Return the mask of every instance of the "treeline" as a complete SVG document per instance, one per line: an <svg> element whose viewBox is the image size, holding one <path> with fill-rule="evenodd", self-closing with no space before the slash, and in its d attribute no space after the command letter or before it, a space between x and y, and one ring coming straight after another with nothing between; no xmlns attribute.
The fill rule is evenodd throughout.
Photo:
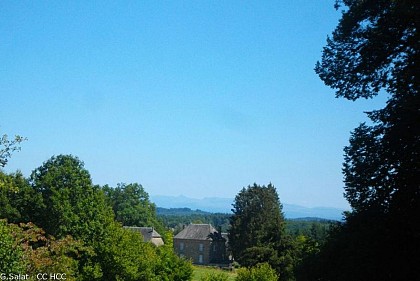
<svg viewBox="0 0 420 281"><path fill-rule="evenodd" d="M300 218L298 219L286 219L285 223L286 233L290 235L295 238L299 236L303 236L307 237L320 244L324 243L328 235L330 229L336 225L340 222L335 221L317 218Z"/></svg>
<svg viewBox="0 0 420 281"><path fill-rule="evenodd" d="M171 233L164 230L156 215L154 204L149 201L147 194L139 184L121 184L114 188L107 186L101 187L92 183L90 175L78 158L68 155L60 155L51 158L33 171L30 177L26 178L20 173L7 174L0 171L0 252L0 272L6 274L28 274L34 278L37 272L60 273L65 274L68 280L189 280L192 273L192 266L189 262L176 256L173 250ZM160 230L164 237L165 246L157 247L150 243L144 243L140 234L124 229L122 225L152 226Z"/></svg>
<svg viewBox="0 0 420 281"><path fill-rule="evenodd" d="M202 223L211 224L220 231L224 232L228 232L230 224L230 219L233 214L221 213L213 213L200 210L192 210L189 208L167 208L157 207L157 216L164 226L173 230L175 236L184 226L193 223ZM336 224L339 222L320 218L315 218L307 217L309 218L290 219L286 219L285 222L286 233L294 237L302 235L318 241L320 243L326 239L328 232L331 226Z"/></svg>
<svg viewBox="0 0 420 281"><path fill-rule="evenodd" d="M292 280L295 269L304 256L318 249L325 238L330 221L285 221L281 211L281 206L273 186L263 187L255 185L238 194L234 208L238 209L238 202L242 200L247 207L238 210L246 212L250 221L240 218L244 228L238 228L238 213L228 214L214 214L198 210L194 211L186 208L176 209L157 208L149 199L148 194L139 183L126 184L122 182L115 187L94 185L87 170L79 159L70 155L60 155L51 158L33 171L28 179L18 172L9 174L0 171L0 219L0 271L6 274L28 274L33 277L38 272L59 272L66 275L67 280L191 280L192 268L190 262L176 256L172 249L172 234L188 223L210 223L224 232L228 232L234 256L241 266L250 270L242 270L241 276L248 274L268 274L274 272L284 280ZM145 243L139 234L122 228L122 225L133 226L152 226L164 236L165 246L157 247L150 243ZM257 224L251 222L259 217L261 218ZM248 195L241 199L243 195L252 192L256 194ZM259 193L265 194L270 191L260 199ZM284 261L279 264L276 257ZM286 275L284 265L288 268ZM264 213L267 208L269 213Z"/></svg>
<svg viewBox="0 0 420 281"><path fill-rule="evenodd" d="M9 174L0 171L0 242L0 271L6 274L28 274L34 278L37 272L59 272L66 275L67 280L190 280L192 275L191 263L176 256L173 251L172 238L175 232L187 223L210 223L221 230L229 233L230 241L235 258L243 268L240 276L254 275L286 276L280 280L292 280L295 269L304 256L318 249L324 241L330 221L285 221L281 211L281 206L276 193L271 185L267 187L254 186L242 191L236 198L236 205L243 192L256 192L242 199L247 208L240 208L241 212L247 210L248 222L241 217L244 228L238 228L238 213L230 214L214 214L198 210L194 211L186 208L176 209L157 208L149 199L148 194L139 183L126 184L122 182L115 187L94 185L87 170L79 159L70 155L59 155L51 158L33 171L28 179L18 172ZM165 246L157 247L150 243L143 242L141 235L125 229L121 226L152 226L164 236ZM269 194L260 198L259 191L264 195L269 190ZM257 224L251 222L259 217L261 218ZM264 208L248 207L253 204ZM269 213L264 213L267 208Z"/></svg>
<svg viewBox="0 0 420 281"><path fill-rule="evenodd" d="M229 219L231 215L223 213L212 213L199 210L192 210L188 208L165 208L157 207L157 213L158 217L163 224L167 227L172 229L175 235L183 229L185 225L193 223L201 223L212 224L219 231L223 232L227 232L229 228Z"/></svg>

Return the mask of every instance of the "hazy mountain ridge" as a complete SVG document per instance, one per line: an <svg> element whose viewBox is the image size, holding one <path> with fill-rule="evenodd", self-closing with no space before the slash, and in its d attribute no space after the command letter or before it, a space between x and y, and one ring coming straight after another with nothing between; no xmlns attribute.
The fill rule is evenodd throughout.
<svg viewBox="0 0 420 281"><path fill-rule="evenodd" d="M197 210L193 210L191 209L186 207L180 208L171 208L157 207L156 210L157 215L204 215L213 214L213 213L196 209Z"/></svg>
<svg viewBox="0 0 420 281"><path fill-rule="evenodd" d="M155 196L151 196L151 200L155 203L157 207L168 208L188 208L192 210L198 210L203 212L218 213L231 213L232 205L234 199L232 198L206 197L201 199L191 198L182 195L180 196L169 196L157 195ZM346 210L342 209L329 207L316 207L312 208L291 204L283 203L283 211L286 218L290 219L310 217L313 217L332 220L342 220L342 213Z"/></svg>

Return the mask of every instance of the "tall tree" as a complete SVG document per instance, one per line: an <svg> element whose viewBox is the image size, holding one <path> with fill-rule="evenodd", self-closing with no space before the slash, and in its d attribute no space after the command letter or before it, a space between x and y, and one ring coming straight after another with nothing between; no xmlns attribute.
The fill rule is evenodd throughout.
<svg viewBox="0 0 420 281"><path fill-rule="evenodd" d="M37 193L41 194L42 198L42 203L38 205L38 212L34 214L34 221L48 233L60 238L66 235L71 235L75 238L85 241L93 241L103 232L105 227L113 222L113 214L110 206L106 204L105 197L102 191L97 187L93 187L89 172L84 168L84 164L76 157L69 155L59 155L51 158L38 168L32 172L30 180L33 187Z"/></svg>
<svg viewBox="0 0 420 281"><path fill-rule="evenodd" d="M351 0L344 0L336 2L336 9L343 8L341 20L324 48L321 62L317 63L315 70L325 84L336 90L336 96L352 100L360 98L371 98L379 94L389 94L385 108L367 113L373 125L362 124L352 132L349 145L345 149L345 160L343 170L345 178L345 196L351 205L353 213L347 216L345 225L336 229L330 240L334 244L345 249L335 251L329 246L331 260L342 261L336 269L342 276L332 275L327 280L386 280L414 280L420 260L417 254L420 250L420 228L417 217L420 212L420 142L419 55L420 49L419 30L420 6L416 0L367 0L363 1ZM369 266L359 266L365 262Z"/></svg>
<svg viewBox="0 0 420 281"><path fill-rule="evenodd" d="M112 188L106 185L102 188L107 196L108 203L110 203L114 211L116 220L127 226L153 226L159 230L163 230L162 224L158 221L155 204L150 201L148 194L140 184L136 183L127 184L123 183L119 183L116 188Z"/></svg>
<svg viewBox="0 0 420 281"><path fill-rule="evenodd" d="M254 266L259 263L268 262L271 266L277 270L282 280L289 280L291 272L291 259L289 255L290 243L285 231L285 223L281 205L275 188L271 183L267 186L260 186L254 183L254 185L243 188L235 198L232 211L233 215L230 220L231 227L229 231L229 243L234 257L241 265L248 266Z"/></svg>

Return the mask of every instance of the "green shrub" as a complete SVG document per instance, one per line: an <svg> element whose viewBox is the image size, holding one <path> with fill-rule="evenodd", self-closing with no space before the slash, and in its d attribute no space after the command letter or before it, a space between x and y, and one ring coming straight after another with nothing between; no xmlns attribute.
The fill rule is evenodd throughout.
<svg viewBox="0 0 420 281"><path fill-rule="evenodd" d="M208 273L203 277L200 278L200 281L228 281L228 274L223 272L211 272L213 273Z"/></svg>
<svg viewBox="0 0 420 281"><path fill-rule="evenodd" d="M9 273L16 273L23 272L25 267L22 258L23 254L22 250L15 240L13 236L12 237L12 232L10 228L4 220L0 220L0 273L8 274Z"/></svg>
<svg viewBox="0 0 420 281"><path fill-rule="evenodd" d="M271 266L267 263L263 263L254 267L248 268L242 268L238 270L238 274L235 280L238 281L277 281L278 279L275 270L271 268Z"/></svg>

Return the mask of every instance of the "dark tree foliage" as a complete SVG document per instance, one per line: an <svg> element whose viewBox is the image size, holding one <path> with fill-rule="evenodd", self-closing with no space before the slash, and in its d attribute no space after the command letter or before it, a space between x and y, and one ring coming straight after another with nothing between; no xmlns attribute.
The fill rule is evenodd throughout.
<svg viewBox="0 0 420 281"><path fill-rule="evenodd" d="M290 280L292 268L291 245L290 240L285 230L285 222L282 209L275 187L271 184L267 186L260 186L254 183L254 185L243 188L235 198L232 211L233 215L230 220L231 227L228 234L229 238L229 245L232 251L234 259L244 266L254 266L260 263L268 262L277 272L282 280Z"/></svg>
<svg viewBox="0 0 420 281"><path fill-rule="evenodd" d="M344 7L340 21L331 38L327 38L327 45L324 49L321 62L317 63L315 71L326 84L336 90L337 97L343 97L351 100L355 100L361 97L368 98L375 96L383 89L394 95L412 95L418 92L418 83L416 75L418 69L419 53L418 23L419 13L418 1L412 0L398 0L394 1L384 0L343 0L337 1L336 8Z"/></svg>
<svg viewBox="0 0 420 281"><path fill-rule="evenodd" d="M29 222L33 216L37 204L41 203L42 198L31 188L27 179L19 172L10 174L6 174L0 171L0 218L5 219L12 223L25 222Z"/></svg>
<svg viewBox="0 0 420 281"><path fill-rule="evenodd" d="M324 242L327 236L329 230L331 226L337 223L337 221L333 221L324 219L321 219L317 221L313 220L289 219L286 222L286 233L291 235L292 239L302 235L313 240L320 244Z"/></svg>
<svg viewBox="0 0 420 281"><path fill-rule="evenodd" d="M345 180L345 195L352 208L352 213L348 215L344 224L332 233L323 253L324 267L318 267L320 279L325 280L415 280L420 260L418 254L420 250L420 227L418 223L418 215L420 211L420 137L419 60L419 30L420 6L416 0L368 0L362 1L345 0L337 2L337 8L343 7L342 17L332 37L327 39L327 45L324 49L321 62L317 63L315 70L325 84L336 90L336 96L352 100L360 98L370 98L378 94L388 94L388 99L385 108L367 113L373 125L362 124L352 132L349 145L345 149L345 161L343 169Z"/></svg>

